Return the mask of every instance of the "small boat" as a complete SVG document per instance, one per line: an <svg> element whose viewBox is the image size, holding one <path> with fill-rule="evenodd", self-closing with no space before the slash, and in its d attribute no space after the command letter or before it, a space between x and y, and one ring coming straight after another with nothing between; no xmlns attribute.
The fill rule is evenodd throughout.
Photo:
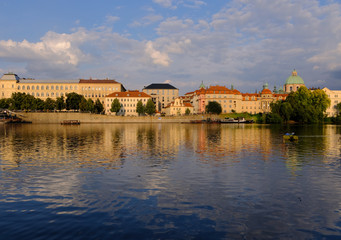
<svg viewBox="0 0 341 240"><path fill-rule="evenodd" d="M80 121L78 120L65 120L61 122L61 125L80 125Z"/></svg>
<svg viewBox="0 0 341 240"><path fill-rule="evenodd" d="M221 118L220 123L253 123L253 120L247 120L244 118L224 118L226 119L222 119Z"/></svg>
<svg viewBox="0 0 341 240"><path fill-rule="evenodd" d="M298 140L298 136L293 132L294 133L287 133L283 135L283 139L285 140L292 141L296 141Z"/></svg>

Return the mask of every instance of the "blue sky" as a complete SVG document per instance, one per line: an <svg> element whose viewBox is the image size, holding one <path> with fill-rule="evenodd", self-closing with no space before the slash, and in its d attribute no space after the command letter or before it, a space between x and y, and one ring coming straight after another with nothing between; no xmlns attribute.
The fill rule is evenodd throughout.
<svg viewBox="0 0 341 240"><path fill-rule="evenodd" d="M331 0L320 1L314 0L178 0L102 0L95 1L64 0L0 0L0 73L15 72L20 76L44 79L113 78L122 83L128 89L141 89L151 83L169 82L178 88L182 94L197 89L202 81L207 85L231 85L243 92L253 92L261 89L263 84L268 82L270 88L282 86L292 70L296 69L308 87L327 87L341 90L341 1Z"/></svg>

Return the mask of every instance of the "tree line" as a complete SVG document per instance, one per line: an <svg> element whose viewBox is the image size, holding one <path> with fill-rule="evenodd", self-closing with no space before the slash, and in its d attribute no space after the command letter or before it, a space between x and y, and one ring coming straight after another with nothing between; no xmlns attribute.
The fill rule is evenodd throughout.
<svg viewBox="0 0 341 240"><path fill-rule="evenodd" d="M11 98L0 99L0 108L5 109L13 110L34 111L52 111L56 110L60 111L65 109L70 110L85 112L98 113L103 113L104 109L103 105L98 98L95 102L90 98L86 100L84 96L74 92L67 94L65 99L63 96L56 98L56 100L49 98L45 100L40 99L28 94L24 93L17 92L12 94Z"/></svg>
<svg viewBox="0 0 341 240"><path fill-rule="evenodd" d="M271 123L280 123L284 122L293 121L301 123L322 123L326 117L326 109L330 106L331 102L328 96L323 90L319 89L311 91L305 87L301 87L295 92L291 92L288 96L284 101L277 101L270 104L271 109L271 113L266 115L266 122Z"/></svg>

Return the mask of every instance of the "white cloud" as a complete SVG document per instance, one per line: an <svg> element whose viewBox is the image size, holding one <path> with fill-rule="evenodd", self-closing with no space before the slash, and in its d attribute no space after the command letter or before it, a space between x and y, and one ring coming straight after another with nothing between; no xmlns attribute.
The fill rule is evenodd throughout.
<svg viewBox="0 0 341 240"><path fill-rule="evenodd" d="M116 16L107 16L106 19L108 23L112 23L116 22L120 20L120 17Z"/></svg>
<svg viewBox="0 0 341 240"><path fill-rule="evenodd" d="M144 17L139 21L135 21L131 24L130 25L130 26L135 27L143 26L147 26L151 24L153 24L162 20L164 18L160 15L149 15Z"/></svg>
<svg viewBox="0 0 341 240"><path fill-rule="evenodd" d="M169 66L170 62L171 62L170 59L166 53L161 53L161 52L154 49L153 44L151 41L148 41L146 44L145 52L153 59L153 63L159 65L165 66L165 67Z"/></svg>
<svg viewBox="0 0 341 240"><path fill-rule="evenodd" d="M153 2L158 4L164 7L169 8L175 9L176 7L177 6L173 5L173 1L171 0L153 0Z"/></svg>

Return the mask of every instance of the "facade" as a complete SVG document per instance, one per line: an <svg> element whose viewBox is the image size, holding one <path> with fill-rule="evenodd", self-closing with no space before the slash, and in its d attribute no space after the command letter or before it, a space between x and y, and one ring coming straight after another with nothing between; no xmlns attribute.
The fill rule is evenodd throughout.
<svg viewBox="0 0 341 240"><path fill-rule="evenodd" d="M287 93L289 93L293 91L295 92L296 91L302 86L305 86L303 79L299 76L298 75L296 70L294 70L291 75L287 78L285 83L284 86L284 91Z"/></svg>
<svg viewBox="0 0 341 240"><path fill-rule="evenodd" d="M274 101L281 100L285 100L288 94L282 94L270 92L272 91L268 89L268 84L265 84L262 91L259 93L241 93L235 89L229 89L224 86L211 86L207 88L202 87L198 90L193 93L192 101L191 101L194 108L194 113L199 114L205 113L205 109L210 101L216 101L221 105L222 109L222 113L241 112L247 112L251 114L264 113L271 111L270 107L270 103Z"/></svg>
<svg viewBox="0 0 341 240"><path fill-rule="evenodd" d="M155 83L151 84L146 87L144 87L142 91L152 97L152 99L156 106L156 110L159 112L162 112L164 108L178 97L179 97L179 89L178 89L171 85L167 83Z"/></svg>
<svg viewBox="0 0 341 240"><path fill-rule="evenodd" d="M331 105L330 106L326 111L326 112L329 117L335 116L339 113L338 112L336 108L336 105L339 103L341 103L341 90L331 90L326 87L325 86L322 90L327 94L331 101Z"/></svg>
<svg viewBox="0 0 341 240"><path fill-rule="evenodd" d="M138 101L142 101L143 105L146 105L147 101L151 98L151 96L143 92L135 91L128 91L124 92L115 92L108 95L105 99L105 113L109 115L129 116L138 116L136 109ZM120 111L116 114L116 113L110 111L112 103L114 99L118 99L121 105L121 107Z"/></svg>
<svg viewBox="0 0 341 240"><path fill-rule="evenodd" d="M193 107L191 103L186 101L184 101L184 98L178 97L165 108L164 111L166 115L185 115L187 110L188 109L191 115L193 112Z"/></svg>
<svg viewBox="0 0 341 240"><path fill-rule="evenodd" d="M20 78L14 73L9 73L3 75L0 79L0 98L10 98L14 92L19 92L29 94L37 98L41 98L43 100L50 98L55 99L62 96L66 96L66 94L73 92L83 95L86 99L90 98L95 102L98 98L104 104L105 96L113 92L125 91L124 86L120 83L114 80L105 79L103 80L86 79L74 80L40 80Z"/></svg>

